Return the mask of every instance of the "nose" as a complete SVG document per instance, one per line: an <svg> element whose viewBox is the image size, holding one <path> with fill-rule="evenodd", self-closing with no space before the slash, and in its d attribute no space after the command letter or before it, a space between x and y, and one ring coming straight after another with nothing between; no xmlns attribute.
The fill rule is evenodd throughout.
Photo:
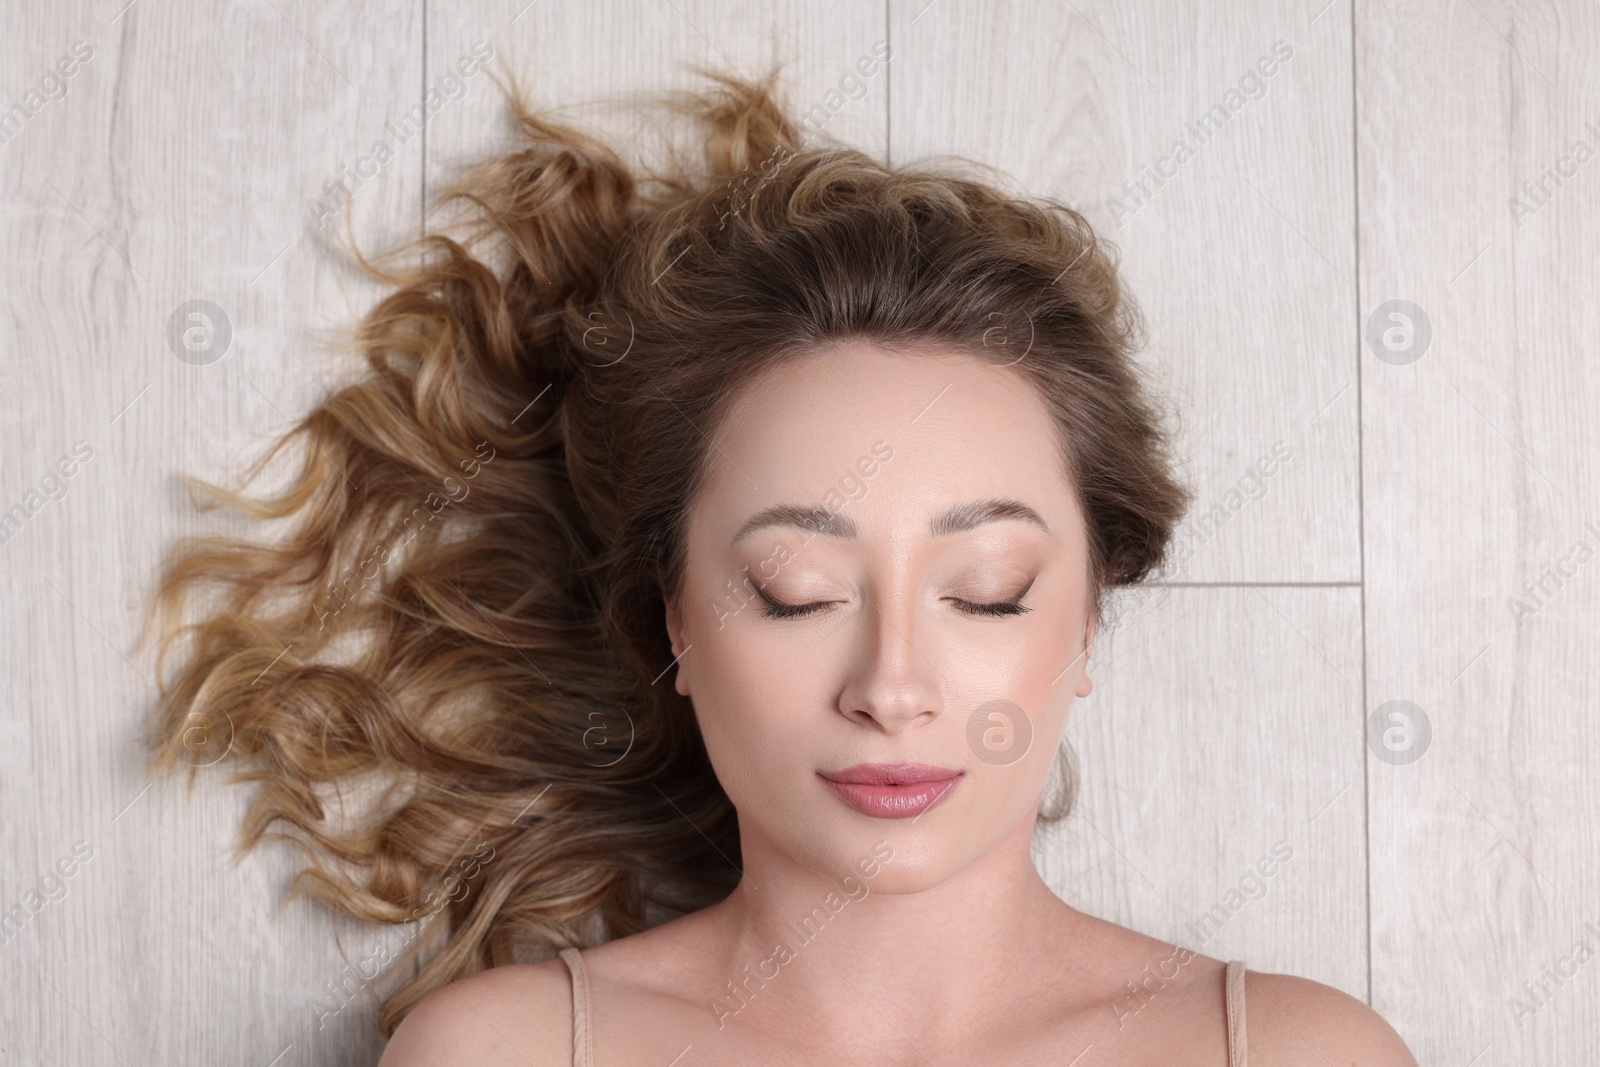
<svg viewBox="0 0 1600 1067"><path fill-rule="evenodd" d="M914 723L936 719L942 710L938 673L927 649L918 647L916 611L905 603L867 601L868 610L859 614L863 631L857 646L861 650L840 695L839 710L848 717L892 735L900 733Z"/></svg>

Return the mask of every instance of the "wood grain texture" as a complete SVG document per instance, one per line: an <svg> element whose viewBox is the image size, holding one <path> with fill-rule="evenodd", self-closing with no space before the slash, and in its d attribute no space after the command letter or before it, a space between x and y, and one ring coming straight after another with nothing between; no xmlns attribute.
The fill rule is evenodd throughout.
<svg viewBox="0 0 1600 1067"><path fill-rule="evenodd" d="M1575 948L1600 948L1595 620L1600 617L1599 386L1585 368L1596 336L1597 221L1600 157L1600 17L1579 0L1519 5L1153 4L815 0L590 4L388 1L346 8L289 0L240 6L112 1L32 6L11 16L0 42L0 109L25 105L0 138L0 511L23 505L0 550L0 915L23 904L26 921L0 945L0 1063L372 1063L383 1045L363 1002L329 1015L312 1005L385 935L283 896L297 856L281 845L228 861L247 788L146 781L134 736L152 693L152 663L130 658L155 564L175 536L218 529L219 516L192 513L176 474L225 481L348 370L319 347L376 297L322 246L348 218L367 249L412 234L460 166L496 152L509 130L496 88L480 71L409 137L395 128L479 41L544 104L651 158L658 135L626 111L585 102L697 85L689 60L760 74L781 58L791 105L811 109L884 37L892 61L824 124L827 134L899 165L950 153L992 165L1011 188L1074 205L1114 244L1150 330L1144 361L1178 413L1184 474L1198 490L1169 586L1127 597L1090 663L1096 689L1069 720L1084 786L1076 816L1038 839L1040 870L1076 906L1212 955L1321 980L1375 1005L1428 1064L1582 1063L1600 1029L1600 966ZM221 307L233 335L220 359L180 358L167 339L173 311L198 298ZM1395 763L1372 712L1398 698L1423 708L1433 733L1423 759ZM1432 335L1419 359L1380 346L1394 299L1421 307ZM1260 880L1249 875L1280 841L1292 855ZM82 42L71 77L47 77ZM1293 53L1259 74L1278 41Z"/></svg>
<svg viewBox="0 0 1600 1067"><path fill-rule="evenodd" d="M1361 359L1369 708L1393 699L1411 700L1429 717L1434 741L1425 759L1402 767L1373 762L1370 780L1373 1004L1393 1018L1409 1021L1419 1062L1495 1065L1594 1060L1600 1026L1600 868L1597 833L1596 624L1600 611L1600 445L1594 421L1600 390L1591 372L1599 313L1592 298L1600 257L1600 114L1595 109L1600 12L1584 4L1390 6L1356 4L1363 322L1397 299L1414 302L1431 325L1431 343L1382 358L1364 344ZM1560 162L1582 140L1590 160Z"/></svg>
<svg viewBox="0 0 1600 1067"><path fill-rule="evenodd" d="M130 659L156 562L172 538L216 525L191 510L177 480L180 471L225 481L320 393L334 365L317 347L322 331L341 325L374 294L322 250L308 202L370 147L392 108L415 92L422 44L421 4L400 1L345 10L281 0L275 5L121 4L34 6L20 33L6 32L8 101L81 41L93 48L61 99L45 106L0 151L5 186L4 295L3 497L9 506L81 440L93 453L66 481L67 493L34 514L0 549L7 687L0 907L11 908L80 840L93 854L0 953L5 1062L266 1064L290 1046L280 1065L371 1058L370 1022L344 1010L321 1027L306 1002L344 967L334 933L363 938L303 900L283 906L294 854L275 846L234 867L228 857L248 793L210 781L186 798L179 779L148 783L135 731L152 696L153 662ZM413 151L354 192L357 211L380 222L366 234L415 232L420 216L421 154ZM180 360L166 340L169 315L195 298L215 303L231 325L231 341L213 362Z"/></svg>

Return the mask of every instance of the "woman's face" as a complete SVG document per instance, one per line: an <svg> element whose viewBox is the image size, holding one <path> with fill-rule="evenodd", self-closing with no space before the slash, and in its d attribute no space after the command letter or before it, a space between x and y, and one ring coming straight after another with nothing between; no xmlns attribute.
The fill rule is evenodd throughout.
<svg viewBox="0 0 1600 1067"><path fill-rule="evenodd" d="M741 394L710 451L708 479L691 511L682 597L667 605L679 692L691 698L715 772L737 809L746 863L792 862L831 880L855 873L883 840L895 856L874 878L874 888L906 893L941 883L1007 841L1025 843L1058 745L1072 699L1090 693L1084 650L1091 639L1085 525L1064 474L1054 425L1033 388L1013 372L943 347L897 355L865 342L850 342L781 364ZM937 767L932 783L837 788L829 780L858 765L906 763Z"/></svg>

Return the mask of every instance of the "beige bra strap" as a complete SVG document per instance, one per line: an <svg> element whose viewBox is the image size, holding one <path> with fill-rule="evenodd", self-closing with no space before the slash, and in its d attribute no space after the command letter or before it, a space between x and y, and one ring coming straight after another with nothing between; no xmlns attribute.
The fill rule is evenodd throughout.
<svg viewBox="0 0 1600 1067"><path fill-rule="evenodd" d="M1225 978L1225 1001L1227 1020L1229 1067L1247 1067L1245 997L1245 966L1242 961L1234 960L1227 963Z"/></svg>
<svg viewBox="0 0 1600 1067"><path fill-rule="evenodd" d="M573 1067L594 1067L594 1060L590 1028L590 990L587 972L580 951L574 948L560 950L559 955L571 972L573 1008Z"/></svg>

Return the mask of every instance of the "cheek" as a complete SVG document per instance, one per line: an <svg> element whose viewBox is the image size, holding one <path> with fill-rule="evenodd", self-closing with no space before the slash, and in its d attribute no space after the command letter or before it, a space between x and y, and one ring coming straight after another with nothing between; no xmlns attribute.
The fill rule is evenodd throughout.
<svg viewBox="0 0 1600 1067"><path fill-rule="evenodd" d="M753 636L730 627L720 634L702 635L688 655L696 658L690 675L693 706L716 775L732 799L770 792L785 774L806 770L800 765L816 741L816 670L808 670L802 657L782 653Z"/></svg>
<svg viewBox="0 0 1600 1067"><path fill-rule="evenodd" d="M967 760L973 774L980 776L988 798L1002 808L1023 810L1034 799L1051 771L1073 701L1078 667L1071 666L1070 643L1053 628L1040 628L1037 632L1019 636L1003 648L988 649L981 662L963 660L949 676L953 692L944 703L948 729L961 736L961 757Z"/></svg>
<svg viewBox="0 0 1600 1067"><path fill-rule="evenodd" d="M1023 718L1027 722L1015 724L1018 732L1028 731L1036 738L1061 728L1072 703L1076 681L1083 664L1081 632L1074 632L1064 612L1060 618L1031 619L1025 624L996 626L993 633L969 633L953 638L941 649L940 663L946 686L945 715L967 718L975 715L1004 729L1010 719Z"/></svg>

